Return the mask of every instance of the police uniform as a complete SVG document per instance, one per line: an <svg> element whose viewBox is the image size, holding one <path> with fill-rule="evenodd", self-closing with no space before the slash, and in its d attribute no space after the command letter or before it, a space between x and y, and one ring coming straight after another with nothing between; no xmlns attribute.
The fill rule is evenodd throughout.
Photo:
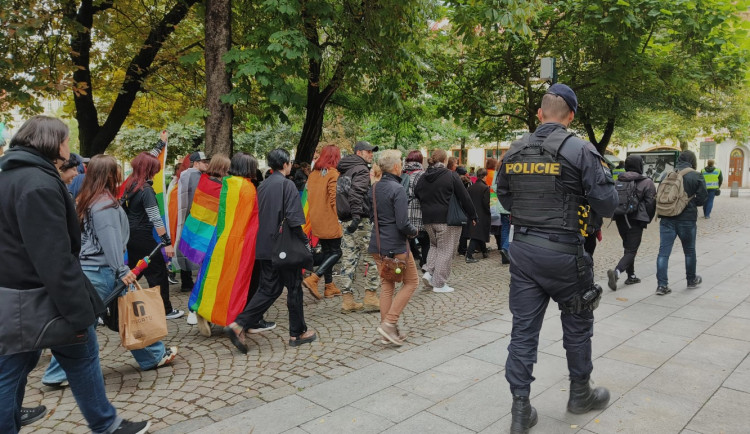
<svg viewBox="0 0 750 434"><path fill-rule="evenodd" d="M592 144L576 137L560 123L544 123L536 131L513 143L504 158L497 179L498 198L504 207L510 210L515 231L510 250L511 261L510 308L513 315L513 326L506 367L506 377L514 397L529 397L533 366L536 361L539 333L550 298L560 306L563 336L571 381L587 381L593 368L591 358L591 339L593 332L593 312L602 290L594 285L592 258L583 248L588 216L592 211L601 216L611 217L618 201L610 169Z"/></svg>

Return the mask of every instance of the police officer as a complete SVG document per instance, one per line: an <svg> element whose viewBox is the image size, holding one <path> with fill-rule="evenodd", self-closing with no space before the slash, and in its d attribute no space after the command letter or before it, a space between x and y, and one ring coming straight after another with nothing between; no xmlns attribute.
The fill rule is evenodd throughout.
<svg viewBox="0 0 750 434"><path fill-rule="evenodd" d="M593 369L591 357L591 341L594 320L593 311L598 305L602 287L594 284L592 259L583 249L589 214L593 211L602 216L611 217L618 203L618 198L609 168L601 156L591 144L566 131L577 110L577 96L567 85L553 84L544 96L537 115L541 124L534 132L513 143L503 160L497 179L498 198L504 207L510 210L515 229L510 249L511 262L510 309L513 315L513 326L505 373L513 396L511 433L526 433L537 421L537 415L529 400L533 366L537 358L538 337L550 297L560 308L571 387L567 409L578 414L594 409L605 408L609 400L609 391L603 387L590 388L590 375Z"/></svg>

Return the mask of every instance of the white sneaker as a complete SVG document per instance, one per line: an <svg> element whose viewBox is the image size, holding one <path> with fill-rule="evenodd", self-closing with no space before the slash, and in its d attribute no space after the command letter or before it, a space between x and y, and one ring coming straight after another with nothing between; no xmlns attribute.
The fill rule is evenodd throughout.
<svg viewBox="0 0 750 434"><path fill-rule="evenodd" d="M424 272L422 278L422 280L425 286L430 287L432 287L432 277L430 273L428 272Z"/></svg>
<svg viewBox="0 0 750 434"><path fill-rule="evenodd" d="M447 293L454 292L454 288L450 287L446 284L442 287L435 287L433 288L433 292L440 293Z"/></svg>
<svg viewBox="0 0 750 434"><path fill-rule="evenodd" d="M197 316L195 312L190 311L187 318L187 324L192 325L196 325L197 323Z"/></svg>

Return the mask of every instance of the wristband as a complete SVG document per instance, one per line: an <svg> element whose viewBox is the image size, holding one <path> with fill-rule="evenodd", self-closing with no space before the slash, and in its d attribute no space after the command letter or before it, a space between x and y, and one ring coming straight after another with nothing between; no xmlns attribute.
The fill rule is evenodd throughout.
<svg viewBox="0 0 750 434"><path fill-rule="evenodd" d="M162 235L161 234L160 238L162 242L166 246L164 247L169 246L172 244L169 235L166 233Z"/></svg>

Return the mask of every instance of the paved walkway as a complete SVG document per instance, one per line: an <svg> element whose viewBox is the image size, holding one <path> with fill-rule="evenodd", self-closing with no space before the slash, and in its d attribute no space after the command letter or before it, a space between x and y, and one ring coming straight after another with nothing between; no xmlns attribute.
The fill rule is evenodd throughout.
<svg viewBox="0 0 750 434"><path fill-rule="evenodd" d="M339 300L304 301L309 325L320 332L321 341L295 349L285 345L287 316L283 299L274 305L267 317L280 323L275 331L253 336L250 354L242 356L222 337L205 339L181 320L170 322L170 341L180 345L180 355L173 366L149 372L138 372L130 355L119 347L116 334L101 331L102 363L110 397L126 418L148 413L158 432L254 433L417 432L507 432L511 397L503 373L511 319L507 307L508 268L500 266L497 251L489 259L470 265L456 258L452 281L459 290L451 295L418 290L403 316L403 329L409 332L409 344L397 349L380 345L374 331L378 321L378 314L341 315L338 311ZM542 335L531 400L541 414L537 432L745 432L750 423L750 360L750 291L747 253L750 242L750 200L746 197L727 200L718 199L712 220L699 219L698 266L704 282L700 288L688 291L685 287L683 259L678 242L670 263L673 294L663 297L654 296L658 224L649 227L635 268L643 283L607 292L596 314L593 379L612 391L612 402L604 412L576 416L565 413L568 383L557 308L550 307ZM42 402L55 412L24 432L87 432L70 392L40 387L39 380L46 356L30 377L26 405ZM596 274L604 285L605 270L615 264L622 250L613 224L595 253ZM179 306L185 296L174 293Z"/></svg>

